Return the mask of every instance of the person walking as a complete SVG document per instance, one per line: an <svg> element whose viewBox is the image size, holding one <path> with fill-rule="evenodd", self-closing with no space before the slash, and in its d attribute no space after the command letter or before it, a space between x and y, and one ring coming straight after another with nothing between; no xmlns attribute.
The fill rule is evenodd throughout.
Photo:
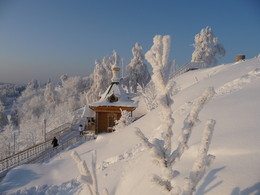
<svg viewBox="0 0 260 195"><path fill-rule="evenodd" d="M53 148L55 148L59 145L58 142L57 138L55 136L52 141Z"/></svg>
<svg viewBox="0 0 260 195"><path fill-rule="evenodd" d="M83 135L83 125L81 124L80 123L79 128L80 135Z"/></svg>

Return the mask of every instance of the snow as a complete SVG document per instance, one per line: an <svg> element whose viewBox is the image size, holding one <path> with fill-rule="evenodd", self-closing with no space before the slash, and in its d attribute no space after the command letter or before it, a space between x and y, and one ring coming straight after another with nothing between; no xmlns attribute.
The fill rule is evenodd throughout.
<svg viewBox="0 0 260 195"><path fill-rule="evenodd" d="M200 112L198 117L200 121L194 129L188 144L189 148L185 151L179 162L173 167L181 173L175 178L179 186L183 186L185 179L189 174L199 151L204 128L208 118L217 121L208 153L216 156L197 187L196 195L205 194L209 195L222 194L243 195L260 193L260 141L260 134L259 130L260 124L260 58L254 58L245 61L227 64L205 69L190 71L175 78L179 93L174 95L173 114L175 121L173 132L172 148L177 147L177 140L181 132L183 122L195 101L207 87L214 87L216 93L212 100L205 105L204 109ZM160 128L161 124L158 115L159 110L155 109L123 129L107 134L98 135L97 139L78 144L57 155L46 163L22 165L11 170L0 183L0 194L56 194L87 194L87 190L84 185L78 181L80 175L76 163L71 157L71 152L75 150L79 155L90 166L93 151L97 151L96 171L100 195L105 187L110 194L127 195L146 194L152 195L165 194L158 186L151 182L153 174L160 173L160 168L154 164L152 155L141 142L135 132L136 127L140 128L149 141L161 136Z"/></svg>
<svg viewBox="0 0 260 195"><path fill-rule="evenodd" d="M123 107L137 107L136 102L130 99L129 95L127 94L121 86L120 84L115 83L111 83L111 84L107 89L105 93L101 96L100 100L99 100L96 102L90 104L91 107L106 106ZM114 102L109 102L107 98L111 96L113 93L117 98L118 96L118 101Z"/></svg>
<svg viewBox="0 0 260 195"><path fill-rule="evenodd" d="M92 110L86 105L84 107L79 109L74 112L75 115L80 115L81 118L88 117L94 117L95 116L95 112Z"/></svg>

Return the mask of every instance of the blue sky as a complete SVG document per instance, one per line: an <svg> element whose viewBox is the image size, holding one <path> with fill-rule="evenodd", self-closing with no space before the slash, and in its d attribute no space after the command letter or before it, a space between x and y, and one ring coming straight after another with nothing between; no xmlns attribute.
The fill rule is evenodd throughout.
<svg viewBox="0 0 260 195"><path fill-rule="evenodd" d="M217 0L213 1L207 0L128 0L112 0L108 1L94 0L6 0L0 0L0 82L27 83L34 78L44 83L49 78L56 82L63 73L72 76L87 76L93 71L95 59L101 59L105 56L111 56L113 49L117 51L120 57L124 58L125 65L129 63L132 56L131 49L137 41L142 45L145 53L151 46L153 37L158 34L171 36L171 59L175 59L179 66L190 61L193 50L194 37L203 28L209 25L226 50L226 56L219 61L220 64L234 61L237 54L245 54L249 59L260 54L260 0Z"/></svg>

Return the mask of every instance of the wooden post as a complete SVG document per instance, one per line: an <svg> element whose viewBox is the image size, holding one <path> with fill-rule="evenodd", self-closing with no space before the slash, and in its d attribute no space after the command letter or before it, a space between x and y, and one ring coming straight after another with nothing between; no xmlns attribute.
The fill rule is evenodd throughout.
<svg viewBox="0 0 260 195"><path fill-rule="evenodd" d="M45 117L44 120L44 125L43 130L44 138L44 142L46 142L46 123L47 121Z"/></svg>

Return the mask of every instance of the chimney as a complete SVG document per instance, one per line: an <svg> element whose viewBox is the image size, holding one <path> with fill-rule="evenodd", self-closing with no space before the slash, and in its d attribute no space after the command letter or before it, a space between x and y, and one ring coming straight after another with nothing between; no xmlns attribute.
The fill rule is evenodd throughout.
<svg viewBox="0 0 260 195"><path fill-rule="evenodd" d="M237 55L236 58L236 62L240 61L245 60L245 55Z"/></svg>

